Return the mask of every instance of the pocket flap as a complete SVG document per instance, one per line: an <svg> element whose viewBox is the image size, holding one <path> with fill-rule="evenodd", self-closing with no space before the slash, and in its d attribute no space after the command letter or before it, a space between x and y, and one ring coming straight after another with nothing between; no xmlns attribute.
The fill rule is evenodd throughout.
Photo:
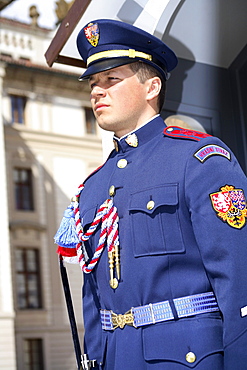
<svg viewBox="0 0 247 370"><path fill-rule="evenodd" d="M202 359L214 353L218 353L223 352L222 333L222 324L221 319L209 318L200 319L195 318L191 319L184 319L167 323L162 323L148 326L143 329L143 336L144 356L146 360L163 360L181 363L191 368L195 367ZM192 358L192 362L187 360ZM192 353L192 357L188 355Z"/></svg>
<svg viewBox="0 0 247 370"><path fill-rule="evenodd" d="M178 184L167 184L143 190L136 193L131 194L130 205L129 209L132 211L137 210L146 212L151 213L159 207L163 205L178 205Z"/></svg>

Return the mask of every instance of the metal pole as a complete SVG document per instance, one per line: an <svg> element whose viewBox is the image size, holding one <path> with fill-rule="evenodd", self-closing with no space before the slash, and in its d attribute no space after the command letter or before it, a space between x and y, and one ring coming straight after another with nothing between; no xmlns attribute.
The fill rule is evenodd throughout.
<svg viewBox="0 0 247 370"><path fill-rule="evenodd" d="M63 259L61 255L59 255L59 261L61 277L63 285L64 292L70 323L75 352L78 370L82 370L81 357L81 350L80 343L78 335L77 327L74 313L73 304L72 302L70 290L68 278L66 269L63 263Z"/></svg>

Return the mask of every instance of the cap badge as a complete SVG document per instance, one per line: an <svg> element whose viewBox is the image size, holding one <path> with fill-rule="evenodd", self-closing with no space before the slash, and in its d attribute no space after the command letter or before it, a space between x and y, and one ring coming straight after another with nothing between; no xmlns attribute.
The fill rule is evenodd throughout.
<svg viewBox="0 0 247 370"><path fill-rule="evenodd" d="M245 197L242 189L237 189L233 186L226 185L221 187L219 192L213 193L210 194L211 202L213 207L217 214L217 216L229 225L234 228L241 229L245 225L247 216L247 206Z"/></svg>
<svg viewBox="0 0 247 370"><path fill-rule="evenodd" d="M95 47L98 45L99 35L99 28L97 23L90 23L84 28L84 32L87 39L90 44Z"/></svg>
<svg viewBox="0 0 247 370"><path fill-rule="evenodd" d="M136 135L137 134L130 134L130 136L129 134L125 140L128 145L132 147L137 147L138 145L138 139Z"/></svg>

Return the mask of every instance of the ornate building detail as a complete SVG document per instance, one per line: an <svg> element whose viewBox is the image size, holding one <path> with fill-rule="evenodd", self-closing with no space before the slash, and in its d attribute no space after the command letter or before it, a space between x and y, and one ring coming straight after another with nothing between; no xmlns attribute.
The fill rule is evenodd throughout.
<svg viewBox="0 0 247 370"><path fill-rule="evenodd" d="M57 6L55 11L57 16L58 21L56 22L58 23L62 22L63 18L64 19L68 12L70 8L73 4L75 0L71 0L70 2L66 2L65 0L60 0L56 1L56 3Z"/></svg>

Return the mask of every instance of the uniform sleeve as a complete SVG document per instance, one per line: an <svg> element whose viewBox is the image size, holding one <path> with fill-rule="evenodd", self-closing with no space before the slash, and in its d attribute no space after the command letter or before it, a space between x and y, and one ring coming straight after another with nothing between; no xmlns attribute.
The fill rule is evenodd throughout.
<svg viewBox="0 0 247 370"><path fill-rule="evenodd" d="M188 161L186 170L185 185L186 200L190 211L193 229L205 268L215 294L223 317L225 358L225 369L238 370L246 368L247 360L247 224L247 211L246 207L247 179L236 159L226 145L214 138L207 138L205 143L200 142ZM209 146L220 147L226 151L209 155L205 153L199 158L194 154L200 152L200 148Z"/></svg>

